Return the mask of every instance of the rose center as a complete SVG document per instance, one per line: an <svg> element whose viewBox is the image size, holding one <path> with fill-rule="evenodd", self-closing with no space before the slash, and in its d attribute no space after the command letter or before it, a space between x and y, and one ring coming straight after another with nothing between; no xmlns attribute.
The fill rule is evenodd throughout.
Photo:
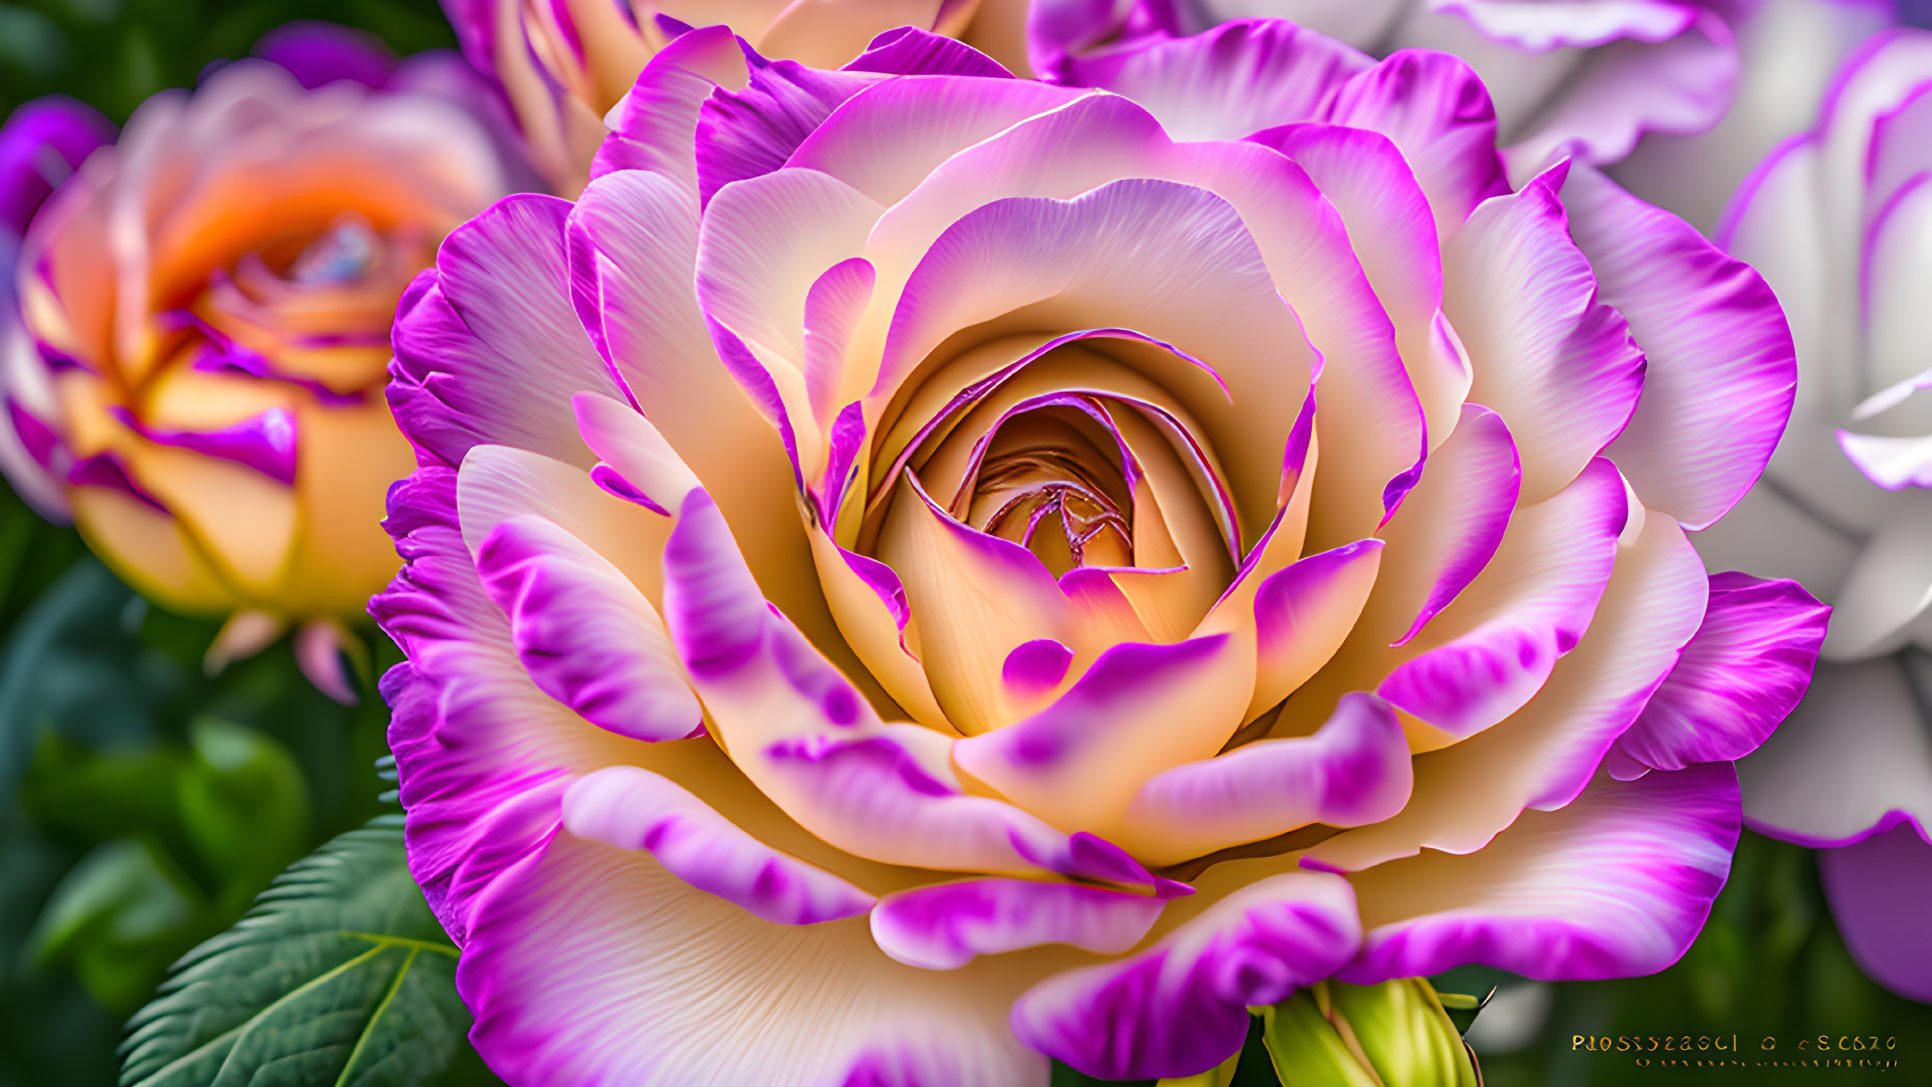
<svg viewBox="0 0 1932 1087"><path fill-rule="evenodd" d="M976 460L951 503L949 512L966 524L1029 548L1056 577L1078 566L1132 566L1132 498L1127 476L1133 459L1118 438L1103 407L1083 399L1070 400L1023 412L1004 421L979 447Z"/></svg>

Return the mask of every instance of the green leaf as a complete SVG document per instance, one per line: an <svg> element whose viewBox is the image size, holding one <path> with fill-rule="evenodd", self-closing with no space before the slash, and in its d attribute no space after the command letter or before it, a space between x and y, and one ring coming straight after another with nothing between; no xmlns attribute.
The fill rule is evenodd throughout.
<svg viewBox="0 0 1932 1087"><path fill-rule="evenodd" d="M96 847L64 876L49 899L24 947L25 952L36 965L69 960L87 991L105 1007L124 1013L139 1005L172 959L209 930L197 927L206 905L200 894L152 843L122 838Z"/></svg>
<svg viewBox="0 0 1932 1087"><path fill-rule="evenodd" d="M102 844L81 860L61 881L46 905L27 944L28 954L42 963L62 955L93 933L122 944L135 943L155 937L193 917L192 889L168 873L152 848L138 841L125 839Z"/></svg>
<svg viewBox="0 0 1932 1087"><path fill-rule="evenodd" d="M99 747L145 742L160 733L161 702L176 691L164 683L156 683L139 648L128 635L127 621L138 598L95 560L78 561L28 609L7 642L4 667L0 669L0 791L13 788L25 770L44 727L76 742Z"/></svg>
<svg viewBox="0 0 1932 1087"><path fill-rule="evenodd" d="M283 873L235 927L193 950L178 966L157 999L132 1019L121 1080L124 1087L386 1087L424 1083L444 1070L461 1045L470 1020L453 987L456 955L405 868L400 816L385 816L333 840Z"/></svg>
<svg viewBox="0 0 1932 1087"><path fill-rule="evenodd" d="M181 819L200 856L228 887L240 893L229 899L237 910L266 879L300 854L308 834L310 803L302 772L286 749L270 737L251 728L204 716L189 726L193 761L177 781Z"/></svg>

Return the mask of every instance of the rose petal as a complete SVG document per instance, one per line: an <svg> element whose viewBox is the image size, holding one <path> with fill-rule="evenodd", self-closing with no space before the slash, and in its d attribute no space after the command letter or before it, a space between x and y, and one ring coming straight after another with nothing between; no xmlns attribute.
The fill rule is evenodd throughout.
<svg viewBox="0 0 1932 1087"><path fill-rule="evenodd" d="M1727 874L1739 830L1736 775L1727 764L1708 764L1622 783L1600 780L1571 805L1558 811L1529 813L1478 852L1462 856L1431 852L1351 874L1365 928L1362 954L1337 975L1344 981L1363 984L1480 964L1541 980L1585 980L1650 974L1674 963L1696 937Z"/></svg>
<svg viewBox="0 0 1932 1087"><path fill-rule="evenodd" d="M1161 912L1164 899L1080 884L1010 879L977 879L926 886L885 896L871 914L871 930L881 950L896 961L930 970L955 970L981 955L999 954L1059 943L1108 954L1125 953L1145 936Z"/></svg>
<svg viewBox="0 0 1932 1087"><path fill-rule="evenodd" d="M476 1016L472 1040L495 1072L512 1082L581 1087L620 1081L647 1084L947 1083L973 1087L1047 1087L1046 1059L1018 1043L1004 1019L1013 997L1045 964L996 961L968 966L938 987L926 971L894 963L877 950L860 918L807 926L774 925L678 880L648 856L558 834L506 875L482 904L456 978L459 991Z"/></svg>
<svg viewBox="0 0 1932 1087"><path fill-rule="evenodd" d="M676 783L647 769L631 766L611 766L590 773L571 786L562 799L562 825L573 835L622 849L647 851L663 869L694 887L735 904L774 924L812 925L868 913L875 901L873 896L834 874L766 846Z"/></svg>
<svg viewBox="0 0 1932 1087"><path fill-rule="evenodd" d="M518 195L503 200L449 235L440 248L437 268L418 277L403 297L394 331L395 359L389 396L397 421L423 458L455 466L471 446L481 443L509 445L587 467L592 459L575 434L569 400L582 391L619 395L608 368L584 337L569 299L563 224L573 205L544 195Z"/></svg>
<svg viewBox="0 0 1932 1087"><path fill-rule="evenodd" d="M1342 827L1376 822L1394 815L1409 800L1412 761L1403 731L1391 708L1372 694L1346 695L1329 721L1309 737L1262 740L1154 775L1138 792L1129 807L1123 828L1111 836L1136 855L1155 865L1175 863L1231 846L1266 839L1315 822Z"/></svg>
<svg viewBox="0 0 1932 1087"><path fill-rule="evenodd" d="M1695 762L1736 761L1757 748L1799 703L1811 679L1829 610L1793 581L1764 581L1741 574L1723 573L1711 577L1711 594L1704 621L1678 663L1632 727L1618 741L1618 750L1639 765L1675 771Z"/></svg>
<svg viewBox="0 0 1932 1087"><path fill-rule="evenodd" d="M1869 976L1911 1000L1932 1001L1932 954L1923 938L1923 905L1932 895L1932 848L1914 827L1902 825L1859 843L1819 854L1820 873L1836 922L1854 959Z"/></svg>
<svg viewBox="0 0 1932 1087"><path fill-rule="evenodd" d="M1108 1079L1190 1076L1212 1068L1240 1049L1249 1027L1248 1005L1280 1003L1298 989L1328 977L1354 954L1361 933L1349 884L1328 874L1294 873L1264 879L1233 892L1147 950L1126 959L1060 974L1029 990L1012 1008L1013 1031L1026 1043L1088 1075Z"/></svg>
<svg viewBox="0 0 1932 1087"><path fill-rule="evenodd" d="M1539 501L1565 485L1625 428L1645 384L1643 355L1618 311L1602 303L1592 264L1570 239L1567 215L1557 197L1566 168L1561 165L1531 181L1522 191L1483 203L1445 249L1445 311L1471 358L1475 375L1470 397L1500 413L1522 455L1522 493L1525 501Z"/></svg>
<svg viewBox="0 0 1932 1087"><path fill-rule="evenodd" d="M605 558L551 522L525 515L496 525L476 552L477 569L486 590L509 619L512 644L536 685L592 723L630 738L653 741L685 738L703 728L703 716L652 604Z"/></svg>

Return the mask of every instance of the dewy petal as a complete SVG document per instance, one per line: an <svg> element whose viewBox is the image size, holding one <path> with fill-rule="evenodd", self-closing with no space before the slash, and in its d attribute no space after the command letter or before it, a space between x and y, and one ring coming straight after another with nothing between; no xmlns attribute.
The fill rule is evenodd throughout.
<svg viewBox="0 0 1932 1087"><path fill-rule="evenodd" d="M1060 974L1031 989L1012 1007L1012 1028L1024 1042L1088 1075L1108 1080L1190 1076L1213 1068L1241 1048L1249 1023L1248 1006L1279 1003L1301 988L1328 977L1355 954L1361 931L1350 886L1336 875L1308 872L1277 875L1238 889L1144 951L1125 959Z"/></svg>
<svg viewBox="0 0 1932 1087"><path fill-rule="evenodd" d="M775 925L684 883L645 853L614 848L558 832L502 878L480 903L457 975L458 990L477 1018L471 1039L492 1070L511 1083L582 1087L623 1083L646 1087L688 1087L695 1084L757 1084L763 1087L840 1087L844 1085L945 1084L961 1087L1048 1087L1048 1060L1017 1041L1005 1019L1014 996L1054 964L1052 956L1003 956L970 964L938 985L930 972L894 963L876 948L861 918L805 926Z"/></svg>
<svg viewBox="0 0 1932 1087"><path fill-rule="evenodd" d="M865 914L874 906L874 897L840 877L763 844L673 781L639 766L610 766L587 775L569 787L562 800L562 825L573 835L622 849L646 851L667 871L696 888L725 899L772 923L794 925L815 924Z"/></svg>
<svg viewBox="0 0 1932 1087"><path fill-rule="evenodd" d="M1333 89L1317 120L1376 131L1390 138L1403 153L1434 210L1440 236L1448 238L1482 200L1510 191L1496 147L1496 113L1482 82L1464 62L1450 55L1403 49Z"/></svg>
<svg viewBox="0 0 1932 1087"><path fill-rule="evenodd" d="M1859 843L1819 854L1820 875L1838 927L1854 959L1868 975L1901 995L1923 1002L1932 1001L1932 945L1925 938L1925 903L1932 898L1932 847L1913 827L1901 825Z"/></svg>
<svg viewBox="0 0 1932 1087"><path fill-rule="evenodd" d="M1639 201L1587 166L1575 164L1561 189L1573 236L1595 270L1600 299L1622 313L1647 360L1642 394L1627 426L1607 452L1648 506L1673 514L1689 529L1704 528L1727 512L1759 477L1791 414L1796 376L1792 335L1776 299L1756 270L1723 254L1681 219Z"/></svg>
<svg viewBox="0 0 1932 1087"><path fill-rule="evenodd" d="M1793 581L1764 581L1743 574L1714 574L1704 621L1680 660L1633 726L1618 740L1618 751L1641 765L1663 770L1676 770L1697 762L1735 761L1755 750L1800 701L1810 682L1830 610Z"/></svg>
<svg viewBox="0 0 1932 1087"><path fill-rule="evenodd" d="M1461 856L1430 852L1351 874L1365 928L1361 955L1337 974L1344 982L1368 983L1480 964L1541 980L1589 980L1650 974L1675 963L1699 932L1729 869L1740 827L1736 776L1732 766L1717 762L1622 783L1599 778L1577 801L1558 811L1530 813L1475 853Z"/></svg>
<svg viewBox="0 0 1932 1087"><path fill-rule="evenodd" d="M1470 398L1500 412L1522 454L1522 493L1525 501L1539 501L1563 487L1624 428L1644 386L1645 360L1618 311L1601 302L1591 263L1570 239L1566 212L1557 197L1566 167L1560 165L1534 179L1519 192L1483 203L1445 249L1445 312L1469 354L1475 372Z"/></svg>
<svg viewBox="0 0 1932 1087"><path fill-rule="evenodd" d="M478 572L487 591L510 620L512 643L537 685L591 723L636 740L667 740L688 737L702 728L702 711L685 678L654 608L638 589L603 557L553 523L532 515L502 522L488 534L476 554Z"/></svg>
<svg viewBox="0 0 1932 1087"><path fill-rule="evenodd" d="M527 194L507 197L449 235L440 246L437 269L423 273L403 295L393 333L395 354L388 396L400 426L424 460L456 466L470 447L480 443L510 445L588 467L592 459L576 435L569 401L580 392L620 393L610 372L585 335L571 306L563 224L573 205L551 197Z"/></svg>
<svg viewBox="0 0 1932 1087"><path fill-rule="evenodd" d="M1369 58L1352 47L1283 19L1229 21L1198 35L1179 39L1149 38L1134 46L1059 58L1048 78L1079 86L1097 87L1130 97L1153 113L1172 137L1186 141L1239 139L1268 128L1315 119L1324 97L1349 77L1372 66Z"/></svg>
<svg viewBox="0 0 1932 1087"><path fill-rule="evenodd" d="M1059 943L1108 954L1124 953L1144 938L1160 914L1164 898L1075 883L990 878L933 884L887 895L870 914L871 931L881 950L897 961L930 970L956 970L978 956L1029 949Z"/></svg>
<svg viewBox="0 0 1932 1087"><path fill-rule="evenodd" d="M1754 830L1818 849L1849 844L1906 821L1923 830L1932 828L1932 732L1928 728L1923 693L1932 688L1932 663L1921 650L1852 663L1821 665L1805 698L1759 750L1738 763L1747 820Z"/></svg>
<svg viewBox="0 0 1932 1087"><path fill-rule="evenodd" d="M1173 864L1227 847L1272 837L1311 823L1345 827L1381 821L1397 813L1409 799L1411 783L1411 757L1403 731L1390 706L1372 694L1353 693L1343 697L1332 718L1311 736L1256 741L1203 761L1183 765L1154 776L1136 793L1115 841L1153 865Z"/></svg>

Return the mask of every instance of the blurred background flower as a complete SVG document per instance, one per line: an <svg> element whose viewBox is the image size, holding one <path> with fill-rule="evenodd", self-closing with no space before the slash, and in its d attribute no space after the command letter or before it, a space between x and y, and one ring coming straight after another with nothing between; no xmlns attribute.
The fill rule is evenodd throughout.
<svg viewBox="0 0 1932 1087"><path fill-rule="evenodd" d="M1905 27L1868 39L1831 81L1817 126L1786 141L1748 178L1718 230L1718 241L1764 271L1790 315L1802 376L1791 424L1763 482L1740 507L1738 518L1707 533L1702 550L1716 562L1767 576L1795 577L1835 605L1822 665L1804 702L1761 753L1740 764L1748 817L1765 832L1820 849L1826 888L1846 937L1864 969L1905 995L1932 1001L1932 941L1927 941L1924 908L1932 887L1932 606L1932 336L1926 293L1932 286L1932 32Z"/></svg>
<svg viewBox="0 0 1932 1087"><path fill-rule="evenodd" d="M106 562L149 597L177 611L234 616L211 652L214 663L255 650L292 625L313 679L339 697L349 697L337 650L350 644L342 621L355 618L397 563L378 527L383 492L411 463L380 392L389 356L389 327L398 297L446 232L508 190L511 176L484 110L495 100L452 52L397 61L375 39L315 23L277 30L252 58L212 70L194 92L164 91L140 106L114 145L93 151L27 224L13 268L20 312L5 342L0 399L10 431L0 466L44 515L71 519ZM103 126L55 101L29 107L0 133L7 160L41 165L8 199L24 206Z"/></svg>
<svg viewBox="0 0 1932 1087"><path fill-rule="evenodd" d="M876 35L906 24L965 39L1019 71L1026 62L1023 35L1026 0L635 0L443 0L466 54L479 70L492 74L514 110L530 156L556 194L574 197L584 185L592 159L604 134L603 117L626 93L650 57L690 27L728 23L765 56L834 68L863 52Z"/></svg>

